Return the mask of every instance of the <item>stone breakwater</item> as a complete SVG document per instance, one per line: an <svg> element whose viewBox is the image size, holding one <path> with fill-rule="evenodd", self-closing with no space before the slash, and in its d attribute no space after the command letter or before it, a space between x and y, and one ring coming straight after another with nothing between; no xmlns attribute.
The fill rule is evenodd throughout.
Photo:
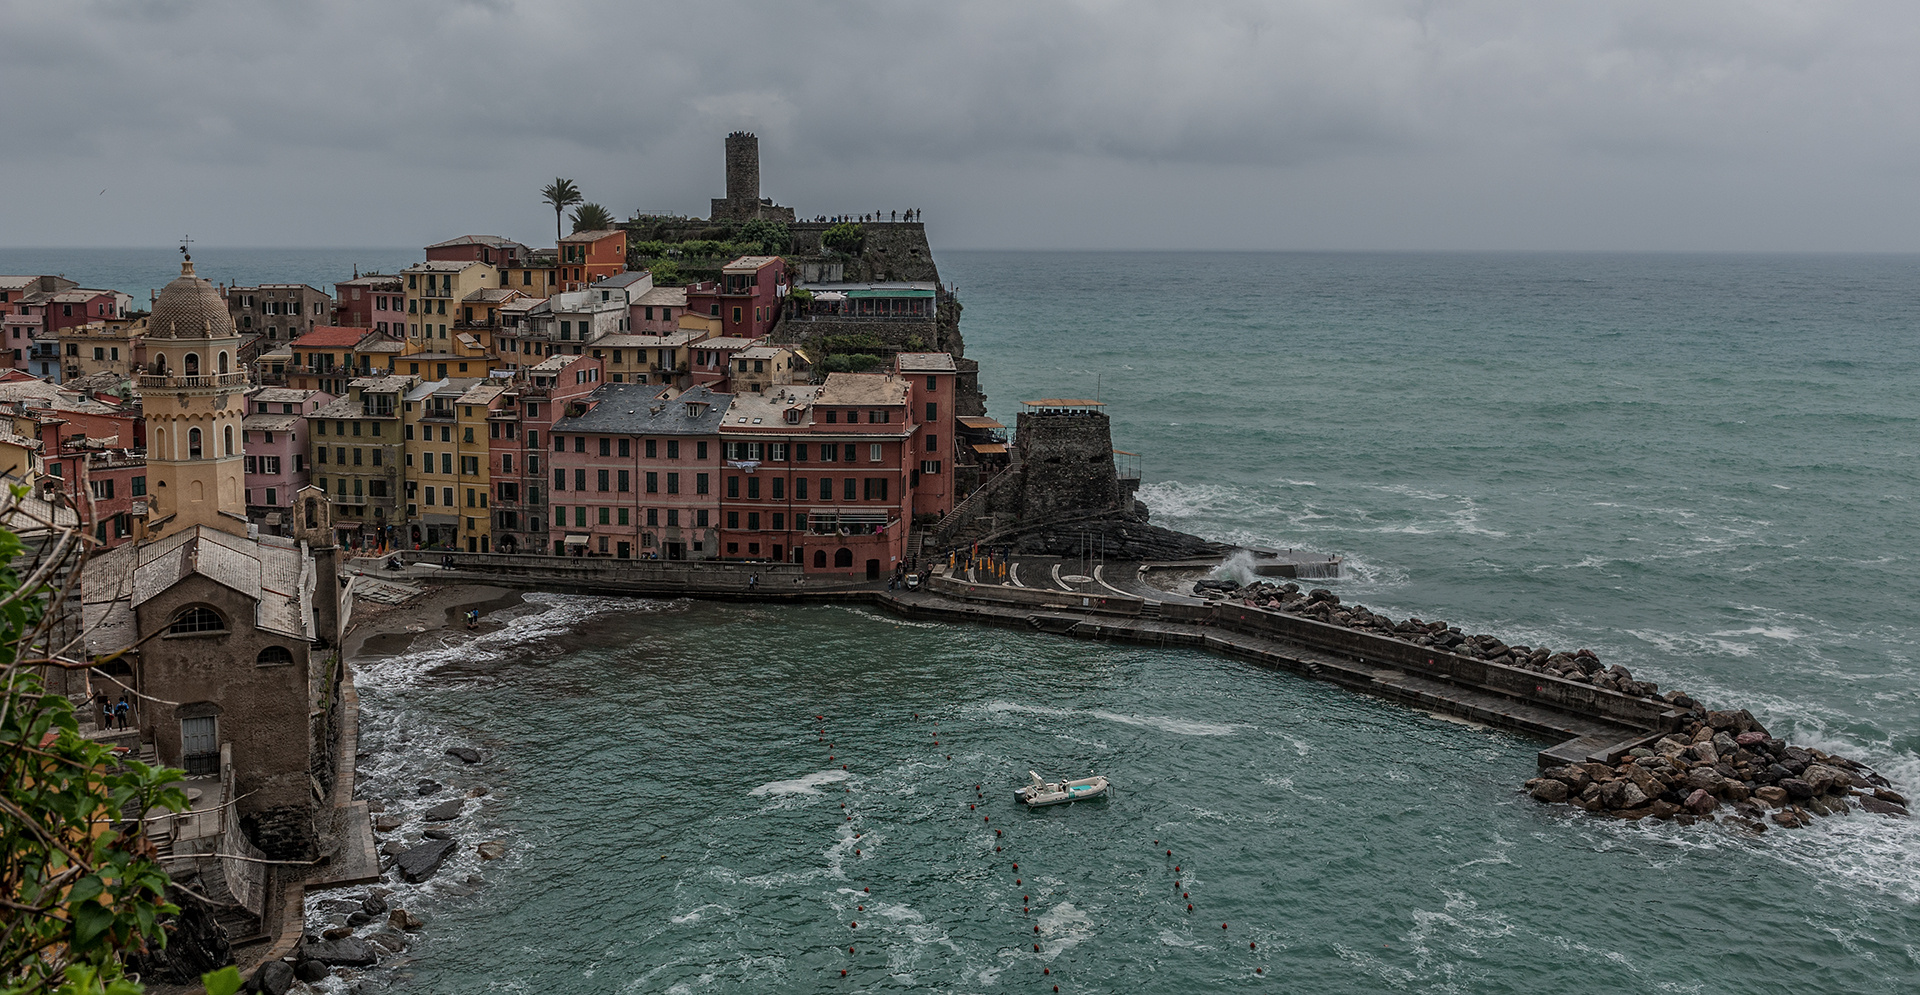
<svg viewBox="0 0 1920 995"><path fill-rule="evenodd" d="M1788 829L1809 824L1814 817L1861 810L1897 817L1908 816L1907 799L1884 778L1859 761L1777 740L1747 711L1710 710L1684 691L1661 692L1656 683L1637 679L1623 665L1605 665L1591 649L1568 651L1508 643L1490 634L1470 634L1443 621L1396 620L1357 604L1348 605L1326 588L1303 592L1298 584L1257 581L1245 584L1228 579L1196 581L1194 592L1205 599L1291 614L1666 704L1678 715L1675 730L1650 745L1633 748L1611 763L1592 762L1551 767L1524 785L1530 796L1544 803L1567 803L1588 811L1633 819L1649 817L1690 821L1715 819L1718 812L1754 831L1765 829L1764 818Z"/></svg>

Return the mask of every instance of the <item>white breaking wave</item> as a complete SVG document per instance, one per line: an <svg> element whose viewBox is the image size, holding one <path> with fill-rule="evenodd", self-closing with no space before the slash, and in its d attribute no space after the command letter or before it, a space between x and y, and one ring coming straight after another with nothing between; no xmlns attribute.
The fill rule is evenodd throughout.
<svg viewBox="0 0 1920 995"><path fill-rule="evenodd" d="M794 779L770 782L751 789L748 795L756 797L801 794L824 794L817 789L821 785L849 780L851 776L848 772L840 770L824 770Z"/></svg>
<svg viewBox="0 0 1920 995"><path fill-rule="evenodd" d="M994 713L1015 713L1061 717L1083 716L1128 725L1152 728L1175 735L1198 736L1226 736L1251 727L1240 725L1213 723L1154 715L1121 714L1102 710L1076 710L1027 705L1013 702L995 701L983 706L986 711Z"/></svg>
<svg viewBox="0 0 1920 995"><path fill-rule="evenodd" d="M539 641L580 632L590 620L618 614L685 610L691 602L532 593L525 596L526 607L509 612L506 626L468 638L465 633L448 628L437 634L441 644L410 648L404 653L383 657L363 657L353 661L358 684L388 689L409 687L436 668L450 664L488 663L519 655Z"/></svg>

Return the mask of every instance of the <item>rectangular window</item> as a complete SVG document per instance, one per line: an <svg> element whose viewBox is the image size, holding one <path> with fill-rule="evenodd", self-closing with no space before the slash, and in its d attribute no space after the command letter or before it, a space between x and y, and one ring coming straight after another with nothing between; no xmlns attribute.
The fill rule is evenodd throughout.
<svg viewBox="0 0 1920 995"><path fill-rule="evenodd" d="M766 459L770 462L785 462L787 458L787 443L767 443L766 448Z"/></svg>
<svg viewBox="0 0 1920 995"><path fill-rule="evenodd" d="M939 437L933 434L925 435L925 451L930 452L937 452Z"/></svg>
<svg viewBox="0 0 1920 995"><path fill-rule="evenodd" d="M647 471L645 478L645 493L659 493L659 476L658 472L652 471Z"/></svg>
<svg viewBox="0 0 1920 995"><path fill-rule="evenodd" d="M444 452L440 454L441 460L441 467L440 472L445 475L453 475L452 463L453 453L449 452Z"/></svg>
<svg viewBox="0 0 1920 995"><path fill-rule="evenodd" d="M845 443L843 446L843 451L842 455L845 462L851 463L856 461L856 444L852 443Z"/></svg>
<svg viewBox="0 0 1920 995"><path fill-rule="evenodd" d="M739 512L730 511L726 513L727 529L738 529L740 522Z"/></svg>
<svg viewBox="0 0 1920 995"><path fill-rule="evenodd" d="M921 461L920 468L921 473L929 475L938 475L941 471L941 461L936 460L932 461Z"/></svg>
<svg viewBox="0 0 1920 995"><path fill-rule="evenodd" d="M869 462L877 463L883 461L883 444L877 443L869 444Z"/></svg>
<svg viewBox="0 0 1920 995"><path fill-rule="evenodd" d="M475 488L468 487L465 492L466 502L466 506L470 508L477 507L477 500Z"/></svg>
<svg viewBox="0 0 1920 995"><path fill-rule="evenodd" d="M820 459L824 462L836 462L838 457L838 446L833 443L823 443L820 448Z"/></svg>
<svg viewBox="0 0 1920 995"><path fill-rule="evenodd" d="M756 476L749 476L746 481L747 487L747 497L750 499L759 499L761 490L760 479Z"/></svg>
<svg viewBox="0 0 1920 995"><path fill-rule="evenodd" d="M657 458L657 440L649 438L644 441L645 457L649 459Z"/></svg>
<svg viewBox="0 0 1920 995"><path fill-rule="evenodd" d="M146 477L143 475L131 477L130 492L132 496L143 496L147 493L146 484Z"/></svg>
<svg viewBox="0 0 1920 995"><path fill-rule="evenodd" d="M807 478L797 476L794 480L794 496L795 500L803 501L808 499L808 482Z"/></svg>
<svg viewBox="0 0 1920 995"><path fill-rule="evenodd" d="M818 499L824 502L833 500L834 492L834 478L828 477L821 477L819 483L819 495Z"/></svg>
<svg viewBox="0 0 1920 995"><path fill-rule="evenodd" d="M837 410L826 410L826 424L836 424L838 420L838 414Z"/></svg>
<svg viewBox="0 0 1920 995"><path fill-rule="evenodd" d="M606 437L600 437L598 440L598 455L603 458L611 456L610 439Z"/></svg>
<svg viewBox="0 0 1920 995"><path fill-rule="evenodd" d="M783 513L773 513L771 517L772 519L772 530L777 531L784 531L784 523L785 517Z"/></svg>
<svg viewBox="0 0 1920 995"><path fill-rule="evenodd" d="M455 503L454 494L454 488L450 487L441 488L443 504L449 507L453 507Z"/></svg>
<svg viewBox="0 0 1920 995"><path fill-rule="evenodd" d="M747 515L747 526L749 530L759 531L761 522L761 515L757 512L749 512Z"/></svg>
<svg viewBox="0 0 1920 995"><path fill-rule="evenodd" d="M598 469L596 477L597 491L605 492L610 490L610 471L606 469Z"/></svg>
<svg viewBox="0 0 1920 995"><path fill-rule="evenodd" d="M622 507L618 509L618 524L623 525L630 525L630 519L629 521L630 512L627 507Z"/></svg>
<svg viewBox="0 0 1920 995"><path fill-rule="evenodd" d="M586 468L576 468L574 471L574 490L579 491L583 491L587 490Z"/></svg>
<svg viewBox="0 0 1920 995"><path fill-rule="evenodd" d="M784 494L785 482L784 478L777 477L772 479L771 484L771 499L778 500L784 499Z"/></svg>
<svg viewBox="0 0 1920 995"><path fill-rule="evenodd" d="M695 512L695 527L700 528L704 528L709 527L710 520L708 509L697 509ZM696 542L695 549L700 549L700 544Z"/></svg>
<svg viewBox="0 0 1920 995"><path fill-rule="evenodd" d="M704 461L708 458L708 443L705 441L700 441L696 443L696 459Z"/></svg>
<svg viewBox="0 0 1920 995"><path fill-rule="evenodd" d="M621 458L628 458L631 454L631 440L626 438L621 438L618 444L618 453Z"/></svg>
<svg viewBox="0 0 1920 995"><path fill-rule="evenodd" d="M328 448L324 446L316 447L316 464L324 465L328 463Z"/></svg>
<svg viewBox="0 0 1920 995"><path fill-rule="evenodd" d="M575 522L576 526L583 527L587 525L587 511L586 507L574 507Z"/></svg>
<svg viewBox="0 0 1920 995"><path fill-rule="evenodd" d="M666 444L666 454L668 459L679 459L679 448L680 444L678 440L668 440Z"/></svg>
<svg viewBox="0 0 1920 995"><path fill-rule="evenodd" d="M565 440L564 436L554 435L554 452L565 452ZM530 445L532 444L530 439Z"/></svg>
<svg viewBox="0 0 1920 995"><path fill-rule="evenodd" d="M610 513L610 509L606 507L600 507L598 510L598 524L603 525L607 525L611 524Z"/></svg>
<svg viewBox="0 0 1920 995"><path fill-rule="evenodd" d="M933 422L937 420L937 402L926 402L925 409L925 421L929 422Z"/></svg>
<svg viewBox="0 0 1920 995"><path fill-rule="evenodd" d="M586 438L583 436L576 436L574 440L574 453L586 453Z"/></svg>
<svg viewBox="0 0 1920 995"><path fill-rule="evenodd" d="M843 501L850 502L856 500L856 478L848 477L843 480L842 494L843 492Z"/></svg>
<svg viewBox="0 0 1920 995"><path fill-rule="evenodd" d="M680 493L680 474L676 472L670 472L666 474L667 488L667 493L672 494L676 494Z"/></svg>
<svg viewBox="0 0 1920 995"><path fill-rule="evenodd" d="M695 493L699 495L705 495L709 493L709 474L705 473L698 473L695 480L696 488Z"/></svg>
<svg viewBox="0 0 1920 995"><path fill-rule="evenodd" d="M727 485L726 496L729 498L737 498L740 496L739 477L734 475L727 476Z"/></svg>
<svg viewBox="0 0 1920 995"><path fill-rule="evenodd" d="M864 478L864 500L886 500L888 496L890 478Z"/></svg>
<svg viewBox="0 0 1920 995"><path fill-rule="evenodd" d="M628 492L631 488L631 471L623 469L618 472L618 490L621 492Z"/></svg>
<svg viewBox="0 0 1920 995"><path fill-rule="evenodd" d="M353 450L353 465L363 465L363 449L356 447Z"/></svg>
<svg viewBox="0 0 1920 995"><path fill-rule="evenodd" d="M554 476L553 491L565 491L566 470L557 468L553 472Z"/></svg>
<svg viewBox="0 0 1920 995"><path fill-rule="evenodd" d="M794 445L794 460L797 462L807 462L809 459L808 444L802 443Z"/></svg>

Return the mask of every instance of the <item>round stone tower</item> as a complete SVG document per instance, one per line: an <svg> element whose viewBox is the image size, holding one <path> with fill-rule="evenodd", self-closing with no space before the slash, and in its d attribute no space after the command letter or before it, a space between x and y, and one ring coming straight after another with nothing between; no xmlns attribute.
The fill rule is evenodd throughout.
<svg viewBox="0 0 1920 995"><path fill-rule="evenodd" d="M243 485L242 425L248 379L239 362L239 338L225 301L210 282L196 276L190 257L183 262L180 276L163 288L152 307L146 339L149 362L136 378L147 430L148 492L147 538L173 533L194 524L244 536L248 530Z"/></svg>
<svg viewBox="0 0 1920 995"><path fill-rule="evenodd" d="M737 131L728 135L725 142L726 200L737 208L745 209L758 204L760 196L757 136L751 132Z"/></svg>

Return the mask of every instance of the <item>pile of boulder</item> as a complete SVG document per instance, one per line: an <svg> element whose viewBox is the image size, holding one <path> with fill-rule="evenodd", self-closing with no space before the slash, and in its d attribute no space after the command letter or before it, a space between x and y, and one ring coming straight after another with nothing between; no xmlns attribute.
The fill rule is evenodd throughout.
<svg viewBox="0 0 1920 995"><path fill-rule="evenodd" d="M1635 679L1628 669L1619 665L1605 666L1592 650L1556 651L1546 647L1511 645L1490 634L1469 634L1445 622L1409 618L1400 622L1358 604L1346 605L1339 596L1324 588L1303 592L1298 584L1257 581L1244 585L1230 579L1202 580L1194 582L1195 593L1210 600L1234 603L1258 609L1283 612L1494 663L1558 677L1638 698L1659 699L1682 709L1694 706L1694 700L1681 692L1661 694L1656 683Z"/></svg>
<svg viewBox="0 0 1920 995"><path fill-rule="evenodd" d="M1627 819L1656 818L1689 821L1724 817L1753 831L1765 830L1764 818L1789 829L1808 825L1814 817L1843 814L1856 809L1897 817L1908 816L1907 799L1867 766L1846 757L1792 745L1771 736L1747 711L1694 711L1680 728L1647 747L1635 748L1611 764L1594 762L1548 768L1524 786L1533 798L1544 803L1567 803L1588 811Z"/></svg>
<svg viewBox="0 0 1920 995"><path fill-rule="evenodd" d="M1326 588L1303 592L1298 584L1261 581L1243 584L1231 579L1206 579L1194 582L1195 593L1212 601L1286 613L1644 699L1659 700L1686 714L1677 731L1646 747L1633 749L1611 764L1593 762L1551 768L1525 784L1530 796L1544 803L1568 803L1586 810L1634 819L1648 817L1689 821L1725 816L1756 831L1765 830L1765 819L1789 828L1807 825L1815 817L1861 810L1898 817L1908 816L1907 799L1884 778L1857 761L1775 739L1748 711L1710 711L1683 691L1661 692L1654 682L1638 680L1623 665L1606 666L1589 648L1569 652L1509 643L1489 634L1469 634L1443 621L1397 620L1357 604L1348 605Z"/></svg>

